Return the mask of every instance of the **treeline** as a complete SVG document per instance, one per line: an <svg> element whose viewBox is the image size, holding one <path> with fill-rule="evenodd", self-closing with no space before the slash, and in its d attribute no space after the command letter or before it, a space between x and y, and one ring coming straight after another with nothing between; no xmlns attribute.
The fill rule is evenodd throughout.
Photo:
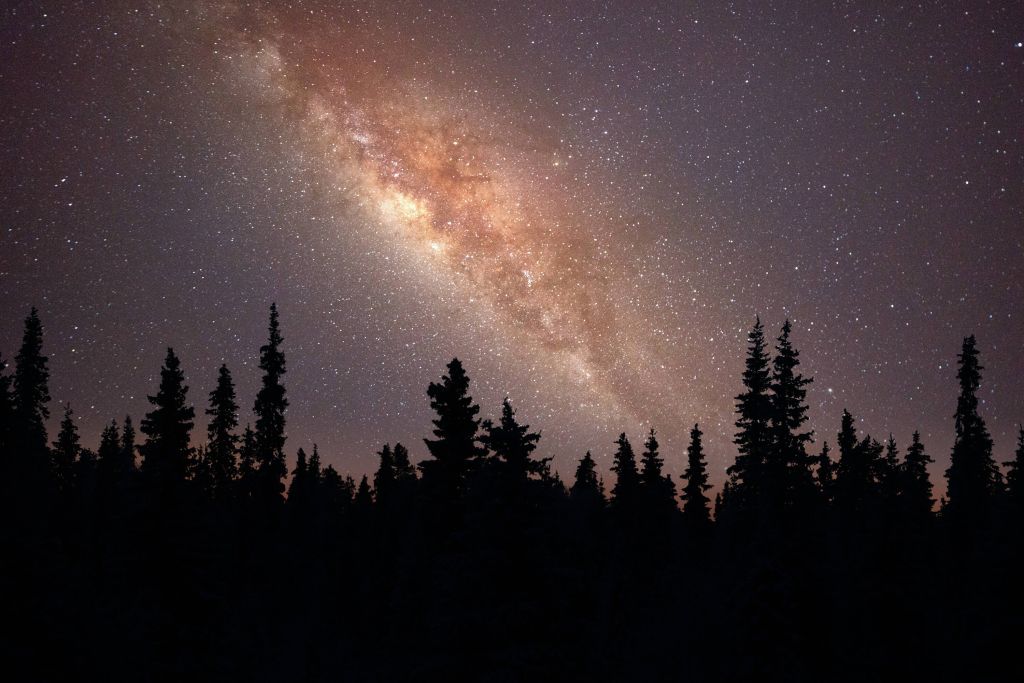
<svg viewBox="0 0 1024 683"><path fill-rule="evenodd" d="M109 423L94 450L82 446L70 405L51 444L47 431L49 370L38 313L31 310L11 375L0 358L0 460L2 505L0 587L9 634L0 650L5 668L28 680L670 680L1015 680L1022 672L1018 645L1024 630L1024 427L1013 460L1000 469L977 399L982 369L974 337L965 338L960 355L953 449L945 499L937 506L926 466L932 461L917 433L902 453L894 440L858 436L851 413L843 411L833 450L826 441L813 453L807 422L806 385L787 320L771 348L759 320L751 331L736 409L736 459L719 494L711 499L701 429L693 425L681 478L667 476L655 430L649 432L638 457L625 433L616 440L610 491L589 452L579 460L572 482L564 482L536 452L541 435L519 421L507 398L496 420L481 419L465 369L456 358L426 392L435 416L427 460L414 465L403 444L383 444L376 473L357 482L323 463L317 448L298 450L289 476L286 454L286 366L277 308L271 307L267 342L258 350L262 383L253 403L254 423L241 428L232 372L223 365L208 399L206 439L194 433L196 416L179 358L168 349L150 409L136 427L130 417Z"/></svg>

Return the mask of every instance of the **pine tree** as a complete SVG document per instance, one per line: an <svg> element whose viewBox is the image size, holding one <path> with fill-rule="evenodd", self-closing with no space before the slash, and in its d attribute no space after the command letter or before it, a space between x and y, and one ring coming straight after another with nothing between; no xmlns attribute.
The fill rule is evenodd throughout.
<svg viewBox="0 0 1024 683"><path fill-rule="evenodd" d="M372 507L373 501L373 497L367 476L363 475L360 481L354 498L354 502L356 509L363 513L367 511Z"/></svg>
<svg viewBox="0 0 1024 683"><path fill-rule="evenodd" d="M771 412L771 439L772 445L766 469L766 484L770 489L769 494L773 507L780 508L790 505L806 505L814 494L813 477L810 467L811 459L807 456L806 447L812 438L812 432L800 430L807 421L806 386L813 381L798 374L799 354L790 341L791 323L787 318L777 339L776 352L773 360L770 390Z"/></svg>
<svg viewBox="0 0 1024 683"><path fill-rule="evenodd" d="M285 414L288 404L284 387L281 382L286 370L285 358L281 348L283 341L276 304L271 304L267 343L261 347L259 367L263 372L262 385L255 400L254 413L256 417L255 434L256 495L263 506L273 506L281 502L287 469L284 451L285 439Z"/></svg>
<svg viewBox="0 0 1024 683"><path fill-rule="evenodd" d="M353 502L354 484L350 478L343 479L331 464L323 469L319 487L322 495L318 496L322 516L329 521L339 519L345 512L351 508Z"/></svg>
<svg viewBox="0 0 1024 683"><path fill-rule="evenodd" d="M676 495L675 486L670 477L663 473L663 459L660 455L655 429L651 428L645 442L645 449L641 456L641 466L639 478L640 488L640 494L651 514L664 515L676 509L675 499Z"/></svg>
<svg viewBox="0 0 1024 683"><path fill-rule="evenodd" d="M424 439L425 443L433 459L420 463L424 484L434 487L442 498L452 500L460 495L464 488L465 478L477 459L487 452L477 444L477 433L480 423L476 417L480 408L474 404L468 392L470 381L460 361L456 357L447 366L448 371L440 383L431 383L427 391L431 407L437 415L433 422L435 439Z"/></svg>
<svg viewBox="0 0 1024 683"><path fill-rule="evenodd" d="M894 438L891 433L885 445L885 456L879 460L879 469L878 478L883 498L890 505L894 504L899 496L903 484L901 466L899 460L899 452Z"/></svg>
<svg viewBox="0 0 1024 683"><path fill-rule="evenodd" d="M60 490L66 492L73 488L75 476L75 465L81 451L80 440L70 404L66 404L57 438L53 444L51 452L53 472Z"/></svg>
<svg viewBox="0 0 1024 683"><path fill-rule="evenodd" d="M901 496L904 508L908 513L920 517L924 517L931 513L935 501L932 496L932 488L927 469L928 464L935 461L926 453L923 445L920 440L919 432L915 431L912 437L912 442L906 453L904 462L901 468L902 479Z"/></svg>
<svg viewBox="0 0 1024 683"><path fill-rule="evenodd" d="M238 476L236 484L238 495L243 501L251 502L257 488L257 450L256 435L248 423L243 431L238 452Z"/></svg>
<svg viewBox="0 0 1024 683"><path fill-rule="evenodd" d="M612 506L621 509L629 508L635 504L639 493L640 481L634 453L625 433L621 433L617 440L617 450L614 456L612 470L616 475L616 482L612 489Z"/></svg>
<svg viewBox="0 0 1024 683"><path fill-rule="evenodd" d="M321 460L318 451L318 446L314 442L313 451L309 458L307 465L307 470L308 480L315 486L320 480L322 473Z"/></svg>
<svg viewBox="0 0 1024 683"><path fill-rule="evenodd" d="M24 322L24 330L21 347L17 355L13 382L14 392L14 444L20 456L34 463L34 467L44 463L47 456L47 435L45 423L50 414L47 405L50 399L48 387L49 373L47 356L42 354L43 330L37 309L33 307Z"/></svg>
<svg viewBox="0 0 1024 683"><path fill-rule="evenodd" d="M112 420L101 432L100 444L97 451L97 455L100 465L105 469L113 470L117 468L120 462L121 451L120 434L116 420Z"/></svg>
<svg viewBox="0 0 1024 683"><path fill-rule="evenodd" d="M207 445L205 451L205 466L213 498L223 500L228 497L238 473L237 454L239 437L235 432L238 425L238 406L231 374L226 365L222 365L219 371L216 387L209 395L209 407L205 412L210 418L207 427Z"/></svg>
<svg viewBox="0 0 1024 683"><path fill-rule="evenodd" d="M187 467L187 478L194 483L196 490L200 491L207 499L212 499L214 494L210 464L207 453L207 449L203 444L191 450Z"/></svg>
<svg viewBox="0 0 1024 683"><path fill-rule="evenodd" d="M188 391L180 362L172 348L168 348L161 374L161 380L157 394L147 398L154 407L141 422L141 430L148 438L141 448L143 457L142 470L149 480L164 489L176 487L185 481L191 454L190 436L194 418L194 408L186 404Z"/></svg>
<svg viewBox="0 0 1024 683"><path fill-rule="evenodd" d="M864 442L859 441L854 426L854 417L845 409L842 415L840 431L836 437L839 450L839 460L836 468L835 489L835 502L849 510L860 507L872 496L874 485L874 471L869 454L870 442L867 438Z"/></svg>
<svg viewBox="0 0 1024 683"><path fill-rule="evenodd" d="M748 350L742 381L745 391L736 397L737 431L734 441L738 450L735 463L727 469L730 479L730 492L729 501L742 509L747 509L764 495L765 471L771 448L771 421L773 413L769 359L766 349L763 327L758 317L748 337Z"/></svg>
<svg viewBox="0 0 1024 683"><path fill-rule="evenodd" d="M596 463L588 450L585 455L579 462L575 474L574 482L570 490L570 494L573 500L590 502L599 501L603 506L604 500L604 491L596 470Z"/></svg>
<svg viewBox="0 0 1024 683"><path fill-rule="evenodd" d="M129 473L135 471L136 464L136 456L135 431L131 417L126 415L123 424L121 435L121 467L124 472Z"/></svg>
<svg viewBox="0 0 1024 683"><path fill-rule="evenodd" d="M293 512L298 511L305 512L311 494L310 477L310 472L305 451L300 447L297 452L296 464L293 470L288 492L287 502L288 506Z"/></svg>
<svg viewBox="0 0 1024 683"><path fill-rule="evenodd" d="M1008 469L1006 478L1007 484L1007 491L1010 498L1019 508L1020 510L1024 511L1024 425L1019 425L1018 442L1015 454L1014 459L1005 463Z"/></svg>
<svg viewBox="0 0 1024 683"><path fill-rule="evenodd" d="M415 467L411 464L408 451L405 446L400 443L396 443L392 456L396 481L405 485L415 482L417 480Z"/></svg>
<svg viewBox="0 0 1024 683"><path fill-rule="evenodd" d="M959 364L958 377L960 389L955 416L955 437L950 466L946 472L948 482L946 507L944 511L954 522L966 525L980 521L988 509L999 485L999 472L992 455L992 441L985 423L978 410L979 402L977 397L983 368L980 364L975 339L973 335L964 339L961 353L958 357Z"/></svg>
<svg viewBox="0 0 1024 683"><path fill-rule="evenodd" d="M697 529L706 527L710 522L709 499L705 493L712 488L709 483L702 443L702 433L696 423L690 433L690 443L687 449L687 466L681 478L684 483L682 488L683 516L690 528Z"/></svg>
<svg viewBox="0 0 1024 683"><path fill-rule="evenodd" d="M112 420L101 432L100 444L97 451L98 469L98 474L103 485L107 489L119 480L122 470L121 466L123 461L121 456L122 450L120 433L116 420Z"/></svg>
<svg viewBox="0 0 1024 683"><path fill-rule="evenodd" d="M827 441L825 441L817 458L816 479L823 498L827 502L831 502L834 496L835 476L836 464L831 460L830 453L830 449Z"/></svg>
<svg viewBox="0 0 1024 683"><path fill-rule="evenodd" d="M375 496L378 503L389 501L391 495L392 495L397 477L393 453L389 444L386 443L378 453L379 461L379 465L373 479L373 487Z"/></svg>
<svg viewBox="0 0 1024 683"><path fill-rule="evenodd" d="M484 434L481 440L484 446L492 451L500 464L500 469L511 481L524 481L532 475L541 476L547 472L550 459L532 460L531 455L536 448L541 434L529 432L529 425L519 424L515 418L515 413L507 396L503 401L502 414L499 424L495 426L489 419L483 423Z"/></svg>

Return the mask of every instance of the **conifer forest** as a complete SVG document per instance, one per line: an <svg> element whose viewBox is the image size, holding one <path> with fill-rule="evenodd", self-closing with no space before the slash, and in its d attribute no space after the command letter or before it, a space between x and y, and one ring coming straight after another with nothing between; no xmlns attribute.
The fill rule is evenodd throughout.
<svg viewBox="0 0 1024 683"><path fill-rule="evenodd" d="M814 450L805 423L807 384L787 320L773 340L759 320L752 328L735 406L735 458L723 487L711 494L701 425L692 425L681 477L666 476L655 430L634 447L624 433L615 442L612 472L600 472L591 453L581 454L573 477L562 479L537 452L540 434L519 420L508 399L491 418L473 401L469 371L455 358L426 389L435 429L423 440L430 456L415 464L403 443L381 444L375 473L358 480L324 463L318 449L291 448L287 436L286 360L277 308L271 307L266 342L258 350L262 382L255 398L237 396L230 368L221 365L209 397L192 396L180 358L169 347L145 415L112 418L96 445L81 442L70 405L63 406L57 434L47 434L50 371L39 312L31 310L15 360L0 378L5 616L12 628L4 642L8 666L37 680L565 680L1010 680L1018 665L1023 593L1019 581L1024 538L1024 428L1013 461L998 464L978 399L983 370L974 337L967 337L957 358L959 389L951 428L956 432L944 499L936 501L926 467L932 459L917 433L909 445L857 433L849 411ZM239 425L239 405L252 399L255 423ZM205 434L194 430L198 410L208 417Z"/></svg>

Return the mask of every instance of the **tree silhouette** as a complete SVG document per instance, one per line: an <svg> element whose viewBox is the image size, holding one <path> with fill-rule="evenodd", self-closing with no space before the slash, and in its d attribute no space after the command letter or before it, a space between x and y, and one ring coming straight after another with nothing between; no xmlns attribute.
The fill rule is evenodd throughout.
<svg viewBox="0 0 1024 683"><path fill-rule="evenodd" d="M238 477L236 483L238 497L246 504L253 503L258 485L258 467L256 434L247 423L242 435L238 451Z"/></svg>
<svg viewBox="0 0 1024 683"><path fill-rule="evenodd" d="M136 464L136 456L135 431L131 417L126 415L123 424L121 435L121 465L125 472L131 472L135 470Z"/></svg>
<svg viewBox="0 0 1024 683"><path fill-rule="evenodd" d="M107 512L111 512L116 506L121 504L121 499L126 489L135 466L134 459L134 443L130 443L130 450L126 449L124 439L126 435L132 442L135 438L131 419L125 418L125 434L118 427L117 419L105 426L99 436L99 448L96 452L96 474L100 503Z"/></svg>
<svg viewBox="0 0 1024 683"><path fill-rule="evenodd" d="M899 459L899 451L894 438L891 433L885 444L885 455L879 462L879 481L883 498L890 506L895 505L901 491L903 483L903 475Z"/></svg>
<svg viewBox="0 0 1024 683"><path fill-rule="evenodd" d="M112 420L101 432L100 443L97 452L99 464L102 469L113 471L120 468L121 460L121 449L120 432L116 420Z"/></svg>
<svg viewBox="0 0 1024 683"><path fill-rule="evenodd" d="M630 509L635 505L639 493L640 481L634 453L630 443L625 433L621 433L616 441L617 449L613 459L612 471L616 474L616 481L612 489L612 507L621 510Z"/></svg>
<svg viewBox="0 0 1024 683"><path fill-rule="evenodd" d="M373 486L375 502L385 508L406 503L411 499L416 479L415 469L410 462L407 449L400 443L396 443L393 450L389 444L385 444L378 453L379 459L379 466L373 478Z"/></svg>
<svg viewBox="0 0 1024 683"><path fill-rule="evenodd" d="M255 431L254 476L256 485L252 493L258 498L258 503L268 511L279 503L284 490L284 480L287 475L287 468L284 451L285 439L285 414L288 404L284 387L281 382L286 370L285 358L281 348L283 341L276 304L272 304L270 308L267 343L261 347L259 367L263 372L261 387L256 397L253 411L256 418Z"/></svg>
<svg viewBox="0 0 1024 683"><path fill-rule="evenodd" d="M834 493L836 465L832 460L830 454L830 449L827 441L825 441L817 458L817 468L815 472L815 476L820 490L825 501L830 503L833 499Z"/></svg>
<svg viewBox="0 0 1024 683"><path fill-rule="evenodd" d="M52 446L51 454L53 471L59 488L63 491L68 491L74 486L75 472L75 465L81 451L80 440L70 404L66 404L57 437Z"/></svg>
<svg viewBox="0 0 1024 683"><path fill-rule="evenodd" d="M363 475L359 483L354 499L354 503L357 509L363 514L367 514L372 507L373 503L373 495L366 475Z"/></svg>
<svg viewBox="0 0 1024 683"><path fill-rule="evenodd" d="M394 473L396 481L406 486L411 483L415 484L416 478L416 471L410 460L408 451L405 446L400 443L396 443L393 452Z"/></svg>
<svg viewBox="0 0 1024 683"><path fill-rule="evenodd" d="M536 448L540 438L540 433L531 433L528 425L518 423L509 399L503 399L501 419L496 426L489 419L483 423L483 434L481 441L498 459L500 471L512 481L524 481L531 476L540 476L546 474L550 458L539 460L531 460L531 455Z"/></svg>
<svg viewBox="0 0 1024 683"><path fill-rule="evenodd" d="M916 431L902 459L893 436L883 443L857 431L855 418L844 409L833 456L826 442L809 463L805 381L785 323L770 360L757 322L749 340L743 392L737 402L737 461L716 497L713 519L705 437L696 423L690 431L678 514L658 439L652 429L637 457L624 433L619 435L612 470L618 475L608 510L599 467L589 451L579 460L569 492L536 451L540 433L521 423L507 399L497 419L480 423L465 371L456 359L427 393L436 417L421 481L405 446L384 444L376 474L354 478L322 464L318 448L298 448L279 524L266 514L280 493L265 486L266 434L283 434L284 396L281 384L280 334L272 308L271 340L263 349L262 426L238 433L238 401L229 371L222 365L209 402L206 438L190 460L193 416L179 359L169 348L143 429L142 472L134 471L135 432L130 418L103 424L95 459L79 438L79 423L67 404L54 440L33 461L41 470L17 472L13 461L26 458L22 414L44 415L47 373L37 316L22 352L22 384L0 365L0 450L5 468L0 495L0 593L12 632L4 652L8 670L33 671L38 679L132 680L153 669L184 679L301 680L529 679L668 680L683 672L698 680L1016 680L1020 666L1016 643L1024 600L1017 575L1024 555L1024 425L1007 469L1005 492L992 462L993 443L980 415L980 367L973 338L965 340L958 377L960 385L949 503L936 515L928 468L932 461ZM202 495L222 454L228 505ZM23 414L24 395L34 396L35 407Z"/></svg>
<svg viewBox="0 0 1024 683"><path fill-rule="evenodd" d="M920 440L919 432L915 431L912 437L912 442L907 451L902 468L902 478L903 482L901 494L904 503L904 507L908 513L918 518L922 518L931 513L935 501L932 496L932 488L927 469L927 465L935 461L925 451L924 447Z"/></svg>
<svg viewBox="0 0 1024 683"><path fill-rule="evenodd" d="M773 413L769 359L766 349L763 326L758 317L748 336L748 349L742 380L744 391L736 397L737 433L734 442L737 446L738 453L734 464L727 469L730 479L729 501L740 509L747 509L764 496L765 469L771 448L771 422Z"/></svg>
<svg viewBox="0 0 1024 683"><path fill-rule="evenodd" d="M641 461L639 479L641 497L650 514L657 515L664 517L676 510L676 493L675 486L670 477L663 473L663 459L660 455L655 429L651 428L645 442L645 449L641 456Z"/></svg>
<svg viewBox="0 0 1024 683"><path fill-rule="evenodd" d="M319 454L317 444L313 444L313 451L309 458L307 465L307 474L310 480L314 485L319 482L322 474L321 460Z"/></svg>
<svg viewBox="0 0 1024 683"><path fill-rule="evenodd" d="M1007 484L1007 490L1011 500L1024 511L1024 425L1019 426L1017 447L1015 452L1014 459L1006 463L1008 470L1006 478Z"/></svg>
<svg viewBox="0 0 1024 683"><path fill-rule="evenodd" d="M483 456L486 451L477 444L477 434L480 422L476 417L480 407L474 404L468 392L470 381L460 361L455 357L447 366L447 372L439 383L430 383L427 392L431 406L437 416L433 421L435 439L423 439L433 459L420 462L424 484L434 489L449 500L457 499L464 490L466 477L476 459Z"/></svg>
<svg viewBox="0 0 1024 683"><path fill-rule="evenodd" d="M776 509L788 506L805 504L813 498L814 490L813 475L810 468L811 461L806 452L806 445L812 440L812 432L801 430L807 420L806 386L813 381L798 374L799 354L790 341L791 323L787 318L777 340L776 353L772 363L770 386L771 418L770 423L772 445L767 463L765 484L769 489L770 504Z"/></svg>
<svg viewBox="0 0 1024 683"><path fill-rule="evenodd" d="M379 465L373 480L373 487L375 496L378 503L387 500L393 492L397 476L393 454L390 445L386 443L378 453L379 461Z"/></svg>
<svg viewBox="0 0 1024 683"><path fill-rule="evenodd" d="M24 329L21 347L16 357L13 383L14 391L14 445L21 456L38 465L44 462L47 455L47 442L46 421L49 416L48 404L50 397L48 386L49 377L48 358L42 353L43 330L37 309L33 307L24 322Z"/></svg>
<svg viewBox="0 0 1024 683"><path fill-rule="evenodd" d="M290 524L294 535L299 536L307 533L316 495L319 476L319 462L316 463L316 471L310 468L305 451L300 447L297 452L296 459L296 464L293 470L287 496L287 506Z"/></svg>
<svg viewBox="0 0 1024 683"><path fill-rule="evenodd" d="M187 388L180 362L172 348L168 348L161 372L161 379L157 394L147 398L154 408L143 418L140 428L148 439L141 447L142 457L142 472L149 480L166 491L175 488L185 481L191 452L190 437L194 422L194 409L187 404Z"/></svg>
<svg viewBox="0 0 1024 683"><path fill-rule="evenodd" d="M876 484L875 473L877 468L873 463L873 451L870 439L858 440L853 417L849 411L843 410L841 428L837 436L837 443L839 451L839 458L836 470L835 487L835 502L849 512L863 508L866 503L876 492Z"/></svg>
<svg viewBox="0 0 1024 683"><path fill-rule="evenodd" d="M573 500L580 501L587 505L597 503L603 506L605 501L603 487L596 469L596 463L589 450L579 462L575 472L574 482L570 490L570 494Z"/></svg>
<svg viewBox="0 0 1024 683"><path fill-rule="evenodd" d="M978 410L978 392L983 368L980 364L975 339L972 335L964 339L961 352L958 356L959 369L957 375L960 387L955 416L955 438L950 465L945 474L948 481L947 500L944 512L955 524L980 523L982 518L988 511L999 483L999 472L992 455L992 441L985 423Z"/></svg>
<svg viewBox="0 0 1024 683"><path fill-rule="evenodd" d="M710 524L709 500L706 494L712 487L708 482L708 477L702 442L702 433L697 423L690 432L690 441L687 451L687 466L680 478L684 481L681 495L683 503L682 513L687 525L692 529L703 530Z"/></svg>
<svg viewBox="0 0 1024 683"><path fill-rule="evenodd" d="M238 425L238 408L232 376L226 365L221 365L216 386L209 394L209 407L205 412L210 418L207 427L207 443L205 451L205 468L209 481L212 497L221 500L227 500L238 475L237 453L239 437L235 432Z"/></svg>

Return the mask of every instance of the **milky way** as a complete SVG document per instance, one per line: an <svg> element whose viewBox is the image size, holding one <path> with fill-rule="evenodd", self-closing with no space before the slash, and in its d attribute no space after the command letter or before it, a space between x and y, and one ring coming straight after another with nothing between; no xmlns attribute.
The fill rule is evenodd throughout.
<svg viewBox="0 0 1024 683"><path fill-rule="evenodd" d="M0 292L0 352L14 356L20 320L33 303L44 316L56 401L71 401L87 444L113 416L144 413L167 344L181 354L195 404L202 406L222 361L235 370L242 406L249 407L259 380L255 359L271 300L281 307L289 365L289 451L317 442L327 460L352 473L371 471L379 444L401 438L419 458L431 416L423 391L454 354L466 361L484 416L493 416L506 393L544 437L541 448L566 476L587 448L607 470L614 437L658 428L670 472L679 473L688 428L701 422L716 482L733 458L732 423L747 330L759 314L772 334L788 316L811 384L810 417L818 442L835 434L843 407L857 415L860 430L905 444L917 428L937 461L931 475L940 488L951 442L956 353L963 335L977 333L986 370L982 407L1004 461L1024 411L1021 301L1024 296L1023 42L1020 5L944 3L939 7L856 7L818 3L540 3L318 2L128 3L115 1L6 8L0 66Z"/></svg>
<svg viewBox="0 0 1024 683"><path fill-rule="evenodd" d="M299 35L251 36L238 36L223 61L231 77L248 86L284 125L299 132L303 155L316 159L319 173L332 188L326 199L345 207L357 206L383 250L400 259L405 273L450 291L470 313L492 318L533 363L551 368L588 395L595 395L611 414L637 421L686 419L677 406L663 404L656 396L680 387L677 377L653 371L666 363L652 334L629 301L619 295L638 264L620 256L626 245L595 226L584 225L571 206L585 200L585 192L565 190L574 181L561 172L573 159L541 144L434 83L403 82L375 72L367 85L366 64L342 59L341 67L311 66L288 54L283 45L301 43ZM350 214L330 228L343 231L354 222Z"/></svg>

